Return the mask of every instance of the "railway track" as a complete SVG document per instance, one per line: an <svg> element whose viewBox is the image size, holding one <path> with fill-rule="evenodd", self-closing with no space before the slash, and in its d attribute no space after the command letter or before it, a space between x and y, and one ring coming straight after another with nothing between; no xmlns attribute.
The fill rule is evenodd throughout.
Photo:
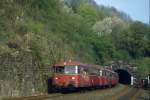
<svg viewBox="0 0 150 100"><path fill-rule="evenodd" d="M126 88L122 91L119 93L117 93L113 96L110 97L113 99L108 98L110 99L107 98L106 100L150 100L150 96L149 93L150 91L142 90L144 89L134 88L128 88L130 87Z"/></svg>
<svg viewBox="0 0 150 100"><path fill-rule="evenodd" d="M71 93L64 94L60 93L58 93L47 95L41 95L35 96L21 97L15 97L11 98L11 97L1 99L4 100L56 100L54 99L58 100L57 99L59 100L61 98L63 100L64 97L64 99L65 100L65 98L69 97L70 99L70 97L73 98L71 97L76 98L76 97L79 98L83 95L84 98L86 95L90 95L92 92L92 94L96 94L97 96L101 96L105 95L106 92L111 92L112 90L110 89L115 89L115 87L113 88L108 88L104 89L92 90L93 91L89 90L84 90L79 92ZM117 87L119 92L120 90L118 89L121 89L120 86L121 85L116 86L116 89Z"/></svg>
<svg viewBox="0 0 150 100"><path fill-rule="evenodd" d="M35 96L21 97L16 97L10 98L12 97L8 98L4 98L1 100L41 100L50 99L62 96L64 96L64 94L52 94L50 95L41 95Z"/></svg>
<svg viewBox="0 0 150 100"><path fill-rule="evenodd" d="M132 88L134 89L131 89L123 95L118 98L117 100L130 100L135 97L135 96L139 90L136 88Z"/></svg>
<svg viewBox="0 0 150 100"><path fill-rule="evenodd" d="M142 89L132 88L128 86L122 85L118 84L120 85L115 86L117 87L103 89L91 90L89 90L77 92L64 94L60 93L51 94L47 95L35 96L26 97L14 98L6 98L2 100L150 100L149 94L148 94L143 90ZM145 99L140 99L140 98L144 98Z"/></svg>

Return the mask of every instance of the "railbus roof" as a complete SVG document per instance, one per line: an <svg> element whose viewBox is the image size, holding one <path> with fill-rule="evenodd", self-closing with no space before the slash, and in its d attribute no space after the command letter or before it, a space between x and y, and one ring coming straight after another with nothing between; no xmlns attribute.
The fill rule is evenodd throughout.
<svg viewBox="0 0 150 100"><path fill-rule="evenodd" d="M70 60L69 61L65 61L53 64L49 65L52 66L56 66L54 67L61 66L77 66L81 65L85 66L86 65L78 61L74 61Z"/></svg>
<svg viewBox="0 0 150 100"><path fill-rule="evenodd" d="M69 61L65 61L54 64L48 65L51 66L57 67L64 66L70 67L73 66L80 66L88 68L93 67L98 69L103 68L99 65L89 64L82 63L78 61L74 61L70 60Z"/></svg>

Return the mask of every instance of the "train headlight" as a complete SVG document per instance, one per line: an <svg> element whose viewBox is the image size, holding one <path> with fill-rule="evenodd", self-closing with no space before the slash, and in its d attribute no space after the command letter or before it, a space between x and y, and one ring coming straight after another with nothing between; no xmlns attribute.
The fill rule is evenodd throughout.
<svg viewBox="0 0 150 100"><path fill-rule="evenodd" d="M59 78L56 77L55 79L57 80Z"/></svg>
<svg viewBox="0 0 150 100"><path fill-rule="evenodd" d="M76 79L74 78L76 77L72 77L72 80Z"/></svg>

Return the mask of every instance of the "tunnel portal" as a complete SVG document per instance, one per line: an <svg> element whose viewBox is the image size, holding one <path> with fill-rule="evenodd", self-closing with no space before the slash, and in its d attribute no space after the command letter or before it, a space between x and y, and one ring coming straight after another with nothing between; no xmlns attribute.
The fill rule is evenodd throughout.
<svg viewBox="0 0 150 100"><path fill-rule="evenodd" d="M123 69L118 69L114 71L117 72L119 76L119 83L123 84L128 85L131 83L131 74L127 71Z"/></svg>

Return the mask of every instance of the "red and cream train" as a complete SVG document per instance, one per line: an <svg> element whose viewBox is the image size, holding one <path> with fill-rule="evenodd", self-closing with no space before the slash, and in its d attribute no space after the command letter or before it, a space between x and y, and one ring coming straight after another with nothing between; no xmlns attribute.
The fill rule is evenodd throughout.
<svg viewBox="0 0 150 100"><path fill-rule="evenodd" d="M52 65L54 73L54 75L52 77L53 86L58 90L67 89L77 89L82 88L95 87L99 87L114 86L118 84L118 74L115 72L111 70L105 69L98 65L94 65L86 64L76 61L70 61L72 60L64 62L54 64Z"/></svg>

